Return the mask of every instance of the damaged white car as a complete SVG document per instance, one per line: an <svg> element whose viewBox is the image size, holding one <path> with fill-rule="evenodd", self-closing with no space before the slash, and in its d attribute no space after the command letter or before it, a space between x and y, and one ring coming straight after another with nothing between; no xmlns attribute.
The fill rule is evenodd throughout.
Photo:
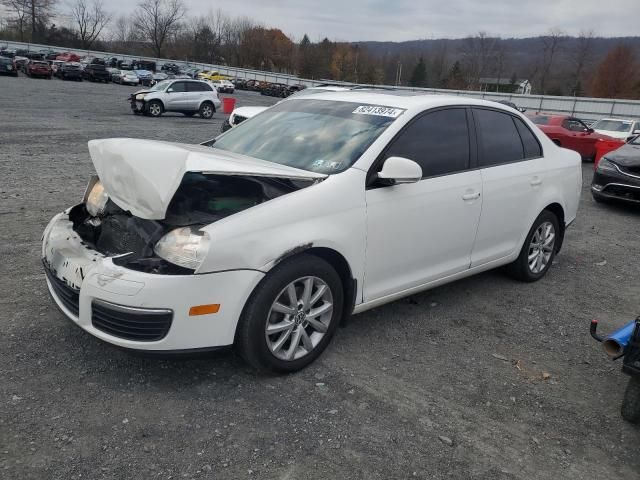
<svg viewBox="0 0 640 480"><path fill-rule="evenodd" d="M557 147L517 111L491 103L466 98L360 90L328 93L282 102L209 142L199 146L132 139L93 140L88 147L98 176L92 179L82 202L55 216L44 231L42 251L48 287L57 305L73 322L102 340L128 349L168 352L235 346L247 362L258 368L287 372L303 368L322 353L344 318L402 297L508 263L516 278L531 282L545 276L561 246L565 229L575 219L581 187L581 163L578 154Z"/></svg>

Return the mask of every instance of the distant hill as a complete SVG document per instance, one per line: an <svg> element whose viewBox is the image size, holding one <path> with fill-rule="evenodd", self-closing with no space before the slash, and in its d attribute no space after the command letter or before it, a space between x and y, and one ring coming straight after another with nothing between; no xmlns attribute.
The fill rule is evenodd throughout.
<svg viewBox="0 0 640 480"><path fill-rule="evenodd" d="M460 53L464 46L465 39L426 39L401 42L381 42L375 41L353 42L366 48L370 54L379 57L407 56L409 55L431 57L446 49L447 61L451 63L461 57ZM543 37L531 37L529 38L509 38L501 39L500 43L505 49L507 53L507 63L511 70L519 76L526 76L528 72L541 54ZM628 45L638 52L638 60L640 60L640 36L634 37L622 37L610 38L596 37L592 39L590 62L595 63L600 62L610 49L620 44ZM579 40L575 37L562 37L562 45L557 57L559 63L570 61L578 45Z"/></svg>

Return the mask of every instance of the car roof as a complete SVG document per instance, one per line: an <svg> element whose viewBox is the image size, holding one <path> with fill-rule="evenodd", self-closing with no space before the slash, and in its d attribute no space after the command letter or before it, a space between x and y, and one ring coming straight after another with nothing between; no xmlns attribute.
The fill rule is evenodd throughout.
<svg viewBox="0 0 640 480"><path fill-rule="evenodd" d="M329 91L313 94L313 100L325 100L378 105L409 110L422 110L442 106L468 105L475 106L486 106L513 114L512 108L490 101L457 96L436 94L419 91L384 89L366 88L358 88L344 91ZM301 100L310 99L303 96Z"/></svg>

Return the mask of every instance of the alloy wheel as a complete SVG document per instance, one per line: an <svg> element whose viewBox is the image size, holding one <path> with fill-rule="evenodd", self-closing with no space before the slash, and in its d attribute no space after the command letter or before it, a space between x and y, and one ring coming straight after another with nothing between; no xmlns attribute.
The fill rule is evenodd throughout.
<svg viewBox="0 0 640 480"><path fill-rule="evenodd" d="M531 239L528 251L528 256L527 261L530 271L535 274L543 272L547 267L552 256L556 238L555 229L552 223L547 221L539 225Z"/></svg>
<svg viewBox="0 0 640 480"><path fill-rule="evenodd" d="M333 298L330 287L320 278L313 276L308 276L297 279L286 286L277 296L271 307L267 316L265 328L265 336L269 350L276 357L282 360L289 361L298 359L312 352L322 340L328 330L333 314Z"/></svg>

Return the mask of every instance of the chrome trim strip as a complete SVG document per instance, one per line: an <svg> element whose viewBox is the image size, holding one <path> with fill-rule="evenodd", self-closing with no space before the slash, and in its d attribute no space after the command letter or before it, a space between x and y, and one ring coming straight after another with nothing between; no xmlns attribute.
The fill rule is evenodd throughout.
<svg viewBox="0 0 640 480"><path fill-rule="evenodd" d="M618 172L623 175L638 179L640 179L640 176L625 172L621 170L619 166L615 163L609 160L609 162L613 164Z"/></svg>
<svg viewBox="0 0 640 480"><path fill-rule="evenodd" d="M107 308L125 313L143 314L160 315L172 314L174 313L172 309L157 309L145 308L133 307L122 305L117 304L94 298L91 302Z"/></svg>

